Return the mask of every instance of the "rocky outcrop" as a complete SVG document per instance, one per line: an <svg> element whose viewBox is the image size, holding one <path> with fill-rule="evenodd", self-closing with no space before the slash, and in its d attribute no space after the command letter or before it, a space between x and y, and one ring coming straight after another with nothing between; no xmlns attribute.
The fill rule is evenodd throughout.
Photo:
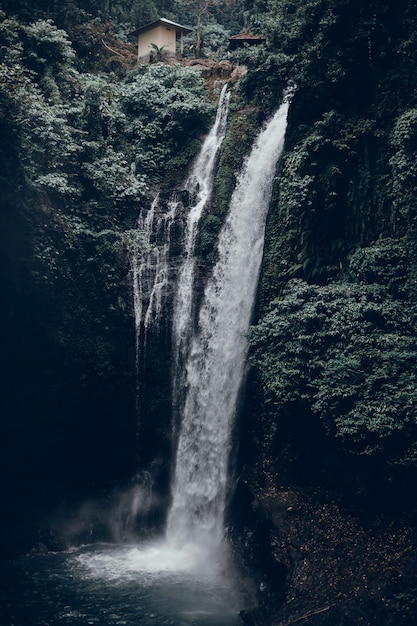
<svg viewBox="0 0 417 626"><path fill-rule="evenodd" d="M267 626L288 626L292 624L307 624L325 626L345 626L353 624L379 624L390 625L415 623L415 608L411 599L415 590L415 572L416 563L411 514L401 517L395 515L356 508L320 490L287 484L276 475L260 473L240 480L235 501L237 514L231 535L235 549L244 567L253 572L256 592L252 599L253 607L242 616L244 622Z"/></svg>
<svg viewBox="0 0 417 626"><path fill-rule="evenodd" d="M200 69L205 77L214 77L220 79L236 79L247 72L247 68L241 65L237 65L227 60L215 61L211 59L195 59L186 61L186 65Z"/></svg>

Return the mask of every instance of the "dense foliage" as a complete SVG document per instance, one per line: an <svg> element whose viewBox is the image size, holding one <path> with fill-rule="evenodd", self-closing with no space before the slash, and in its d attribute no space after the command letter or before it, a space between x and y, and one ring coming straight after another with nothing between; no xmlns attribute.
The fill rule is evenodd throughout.
<svg viewBox="0 0 417 626"><path fill-rule="evenodd" d="M412 223L413 156L412 123L415 106L416 50L414 44L416 21L414 3L405 2L399 7L371 1L357 3L346 0L311 1L299 4L290 0L271 0L252 18L252 28L267 37L267 44L236 54L252 68L245 77L243 86L247 97L271 109L275 108L282 89L288 79L293 79L298 87L290 114L286 154L278 190L274 222L287 226L274 231L267 253L271 264L281 267L274 279L285 282L289 276L302 276L320 281L336 273L354 246L371 242L381 234L404 233Z"/></svg>
<svg viewBox="0 0 417 626"><path fill-rule="evenodd" d="M106 32L113 28L122 38L127 38L130 32L161 17L188 25L195 30L187 37L185 51L192 56L220 56L226 52L229 34L240 30L248 14L242 0L229 0L225 3L218 0L201 0L197 2L188 0L107 0L103 2L92 0L65 0L58 2L51 0L36 0L32 3L28 0L2 0L0 5L7 13L28 22L38 19L53 19L55 23L69 33L78 51L91 50L93 40L97 37L97 26L106 24Z"/></svg>
<svg viewBox="0 0 417 626"><path fill-rule="evenodd" d="M271 309L251 332L251 341L255 348L253 359L260 373L267 404L276 416L299 411L307 411L318 416L328 435L339 440L340 446L353 454L373 455L391 463L415 464L417 460L416 386L417 366L416 320L413 304L407 299L408 257L406 245L395 241L380 241L375 246L358 251L351 259L352 280L323 286L309 285L300 279L290 280L281 298L271 303Z"/></svg>

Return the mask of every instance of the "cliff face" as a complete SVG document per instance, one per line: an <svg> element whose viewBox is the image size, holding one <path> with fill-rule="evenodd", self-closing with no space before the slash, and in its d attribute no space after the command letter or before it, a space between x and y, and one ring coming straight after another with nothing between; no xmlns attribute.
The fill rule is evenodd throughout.
<svg viewBox="0 0 417 626"><path fill-rule="evenodd" d="M255 400L241 428L250 435L251 442L245 446L246 436L242 436L240 476L231 508L230 537L245 574L253 577L252 608L244 617L248 624L295 624L300 623L330 625L341 624L413 624L415 620L415 534L416 512L408 487L413 484L412 472L405 470L397 480L384 480L383 472L372 459L356 458L344 454L322 430L317 420L307 420L295 411L278 425L276 435L267 454L261 453L265 434L259 433Z"/></svg>
<svg viewBox="0 0 417 626"><path fill-rule="evenodd" d="M126 281L128 266L113 248L113 238L97 240L89 233L79 234L74 238L61 209L46 197L17 192L15 176L12 184L3 186L1 226L2 269L1 278L2 379L1 408L3 431L1 450L4 502L8 504L1 521L2 551L26 550L38 540L39 524L49 510L66 502L70 505L81 498L96 495L114 484L115 476L128 478L134 473L136 418L134 411L134 342L132 338L132 321L126 303L130 301L129 287Z"/></svg>
<svg viewBox="0 0 417 626"><path fill-rule="evenodd" d="M407 486L415 485L416 405L412 390L415 373L415 194L415 91L408 78L415 76L415 55L411 43L415 29L414 3L402 3L398 10L381 3L328 2L303 4L303 8L284 1L269 3L269 11L257 17L272 41L272 50L252 52L254 63L243 83L247 94L255 101L271 104L288 75L299 85L290 111L286 145L269 218L257 322L251 332L252 370L242 422L241 478L236 503L241 505L238 524L245 538L241 546L252 564L262 572L258 581L260 607L253 613L255 623L367 624L415 622L415 533L415 509Z"/></svg>

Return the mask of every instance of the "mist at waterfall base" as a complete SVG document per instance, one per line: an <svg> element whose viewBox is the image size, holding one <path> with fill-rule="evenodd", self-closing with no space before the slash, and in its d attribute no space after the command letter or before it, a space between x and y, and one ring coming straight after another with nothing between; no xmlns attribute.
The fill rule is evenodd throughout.
<svg viewBox="0 0 417 626"><path fill-rule="evenodd" d="M185 325L177 324L177 328L185 328L188 336L177 336L177 354L184 356L188 392L183 404L172 493L173 499L164 539L131 543L129 514L133 519L152 504L152 496L141 487L133 487L115 496L114 505L106 514L116 542L87 545L62 551L31 554L0 565L0 587L1 591L0 624L4 626L112 625L231 626L240 624L239 611L246 608L246 601L225 540L224 515L227 500L228 468L232 433L240 388L245 375L247 352L246 335L253 309L262 257L264 230L276 164L283 147L289 102L287 98L277 113L260 134L242 169L231 201L229 213L219 237L218 260L207 283L200 309L197 331L191 335ZM192 288L193 276L192 246L189 246L186 271L186 289ZM178 299L180 309L189 320L189 294ZM81 526L91 513L80 511ZM78 529L68 528L69 536Z"/></svg>
<svg viewBox="0 0 417 626"><path fill-rule="evenodd" d="M197 564L194 553L168 551L158 544L131 546L96 544L65 553L36 554L1 564L0 572L0 623L4 626L53 626L69 624L73 626L99 625L104 626L124 625L129 626L236 626L241 622L238 614L243 602L237 583L226 570L203 569Z"/></svg>
<svg viewBox="0 0 417 626"><path fill-rule="evenodd" d="M165 539L139 540L135 533L137 518L145 515L155 504L142 476L142 481L124 490L116 491L108 501L92 500L84 503L71 519L55 521L62 536L70 543L81 537L88 539L89 529L99 529L113 541L80 545L57 552L33 553L13 560L0 562L0 626L54 626L61 625L83 626L96 624L102 626L124 625L129 626L236 626L241 623L239 612L247 603L226 544L214 554L210 543L178 545Z"/></svg>

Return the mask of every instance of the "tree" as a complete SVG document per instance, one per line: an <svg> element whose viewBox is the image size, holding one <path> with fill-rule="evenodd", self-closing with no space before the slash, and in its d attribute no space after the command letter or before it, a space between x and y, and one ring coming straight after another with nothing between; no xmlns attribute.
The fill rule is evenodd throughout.
<svg viewBox="0 0 417 626"><path fill-rule="evenodd" d="M202 26L204 16L213 17L215 14L217 9L221 6L221 2L218 0L199 0L196 2L192 0L176 0L174 7L175 14L183 21L192 24L197 24L195 49L194 52L197 59L201 56L202 40Z"/></svg>
<svg viewBox="0 0 417 626"><path fill-rule="evenodd" d="M158 19L158 13L153 0L133 0L131 5L130 14L130 18L134 27L140 27L157 19Z"/></svg>

